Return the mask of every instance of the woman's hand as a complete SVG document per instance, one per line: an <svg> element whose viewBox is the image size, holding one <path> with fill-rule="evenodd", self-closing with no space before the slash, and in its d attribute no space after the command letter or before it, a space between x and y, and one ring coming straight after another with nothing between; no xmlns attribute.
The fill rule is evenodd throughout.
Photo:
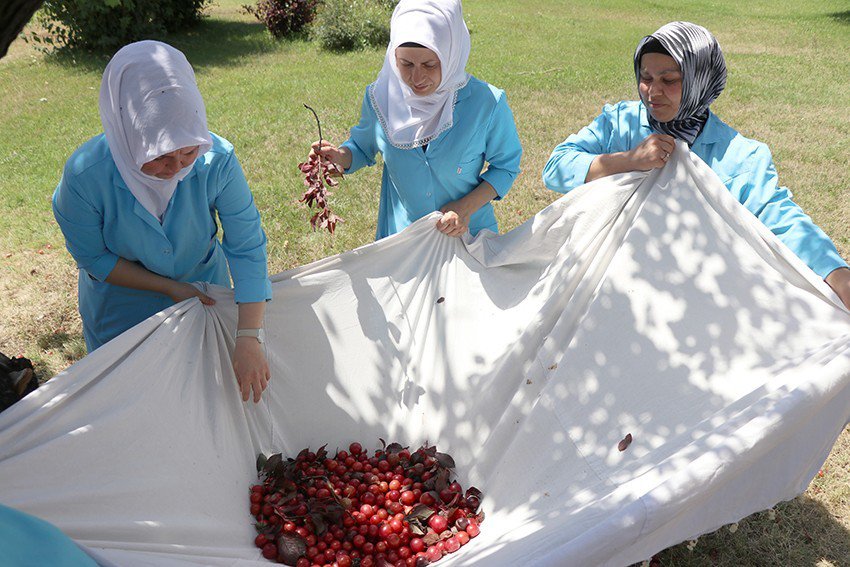
<svg viewBox="0 0 850 567"><path fill-rule="evenodd" d="M318 141L314 142L311 147L310 156L319 155L325 160L330 162L340 167L343 171L348 169L351 165L352 161L351 151L344 147L339 148L323 140L320 147Z"/></svg>
<svg viewBox="0 0 850 567"><path fill-rule="evenodd" d="M671 136L663 134L651 134L640 143L637 147L626 153L631 163L633 171L646 171L664 166L675 148L675 139Z"/></svg>
<svg viewBox="0 0 850 567"><path fill-rule="evenodd" d="M207 305L215 305L215 300L205 294L192 284L184 282L180 282L171 280L166 293L176 304L192 297L198 297L202 304Z"/></svg>
<svg viewBox="0 0 850 567"><path fill-rule="evenodd" d="M474 211L470 211L463 199L448 203L441 208L440 212L444 213L442 218L438 219L436 226L437 230L449 236L456 237L460 237L468 231L469 227L470 217Z"/></svg>
<svg viewBox="0 0 850 567"><path fill-rule="evenodd" d="M842 301L845 307L850 308L850 268L839 268L832 271L825 279L826 283L832 288Z"/></svg>
<svg viewBox="0 0 850 567"><path fill-rule="evenodd" d="M449 236L458 237L466 233L469 229L470 220L472 215L490 201L499 195L488 181L482 181L479 185L469 193L460 199L448 203L439 209L445 215L436 222L436 229Z"/></svg>
<svg viewBox="0 0 850 567"><path fill-rule="evenodd" d="M251 397L253 392L253 403L259 403L262 394L268 385L270 374L269 366L261 345L255 337L237 337L232 363L238 384L240 388L243 401L247 402Z"/></svg>

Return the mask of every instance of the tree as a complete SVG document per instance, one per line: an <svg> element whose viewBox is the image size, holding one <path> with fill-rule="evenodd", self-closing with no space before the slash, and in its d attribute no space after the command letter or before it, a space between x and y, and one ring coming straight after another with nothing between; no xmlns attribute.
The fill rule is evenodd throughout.
<svg viewBox="0 0 850 567"><path fill-rule="evenodd" d="M9 46L18 36L37 10L42 4L44 0L7 0L0 5L0 59L7 54Z"/></svg>

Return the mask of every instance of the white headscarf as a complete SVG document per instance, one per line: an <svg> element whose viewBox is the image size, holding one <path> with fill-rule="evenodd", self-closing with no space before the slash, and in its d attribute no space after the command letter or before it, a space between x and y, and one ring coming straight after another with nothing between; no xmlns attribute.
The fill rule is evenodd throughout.
<svg viewBox="0 0 850 567"><path fill-rule="evenodd" d="M428 143L452 126L452 117L457 91L470 80L465 68L470 52L470 36L462 15L461 0L401 0L394 10L391 22L391 36L384 63L376 81L370 87L371 103L391 144L402 149L414 148ZM440 84L434 93L420 97L402 80L396 64L395 51L400 45L409 42L417 43L434 51L440 60L442 76Z"/></svg>
<svg viewBox="0 0 850 567"><path fill-rule="evenodd" d="M140 204L160 221L179 182L191 172L193 164L181 170L172 179L164 180L141 172L142 165L162 155L185 147L200 146L198 156L203 155L211 148L212 142L207 125L204 103L196 84L193 69L180 51L164 43L153 41L141 41L123 47L112 58L104 71L99 98L99 109L106 139L114 160L123 180Z"/></svg>

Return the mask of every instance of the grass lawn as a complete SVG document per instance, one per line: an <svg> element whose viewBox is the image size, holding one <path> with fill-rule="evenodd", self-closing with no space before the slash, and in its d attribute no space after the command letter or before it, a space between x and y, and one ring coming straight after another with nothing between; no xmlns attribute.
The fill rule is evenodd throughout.
<svg viewBox="0 0 850 567"><path fill-rule="evenodd" d="M833 239L844 257L850 257L850 156L850 115L846 111L850 86L850 11L844 0L793 2L714 0L603 1L591 3L562 0L466 0L465 13L473 37L469 72L506 90L525 150L522 174L507 198L495 205L502 230L514 228L557 197L543 187L539 176L553 146L597 116L603 104L637 97L631 58L638 39L676 18L700 23L714 32L723 47L729 70L728 85L712 109L745 135L770 144L782 182L793 190L796 200ZM373 80L384 58L383 49L341 54L323 52L307 40L273 41L261 25L239 9L248 0L217 0L208 19L192 31L165 39L186 53L197 74L211 129L234 143L264 219L272 273L367 243L374 236L381 168L372 168L346 179L335 195L334 210L346 220L335 237L309 231L307 210L297 202L303 189L297 166L316 137L313 117L301 104L308 103L319 112L326 138L340 144L358 118L364 87ZM0 253L0 351L29 356L49 377L85 354L76 307L76 272L50 209L50 198L66 158L85 140L101 131L97 102L100 77L109 56L79 55L74 59L43 55L19 40L0 63ZM778 507L775 519L762 512L742 522L736 533L723 529L702 539L692 552L682 544L660 554L662 565L705 565L850 566L850 430L844 430L822 472L803 495Z"/></svg>

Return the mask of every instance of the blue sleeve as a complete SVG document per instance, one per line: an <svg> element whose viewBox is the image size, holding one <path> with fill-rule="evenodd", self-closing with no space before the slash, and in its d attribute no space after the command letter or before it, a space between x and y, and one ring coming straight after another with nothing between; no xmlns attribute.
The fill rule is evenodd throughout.
<svg viewBox="0 0 850 567"><path fill-rule="evenodd" d="M568 138L554 149L543 171L543 181L545 186L551 190L564 193L584 184L591 164L597 156L609 152L608 148L613 126L611 114L614 110L614 106L606 105L602 113L590 124Z"/></svg>
<svg viewBox="0 0 850 567"><path fill-rule="evenodd" d="M8 507L0 505L0 549L2 553L3 565L12 566L39 565L49 565L53 567L97 567L97 563L92 559L72 540L55 526L38 518Z"/></svg>
<svg viewBox="0 0 850 567"><path fill-rule="evenodd" d="M739 195L739 200L790 249L812 269L815 273L824 278L835 269L847 266L830 239L792 199L792 194L787 188L778 185L778 177L770 151L765 144L758 143L746 161L746 171L733 177L727 184L733 195Z"/></svg>
<svg viewBox="0 0 850 567"><path fill-rule="evenodd" d="M489 183L496 190L499 200L506 195L520 172L519 166L522 154L522 149L512 112L507 103L506 97L503 92L492 113L487 127L486 138L485 159L488 163L487 169L481 174L481 178Z"/></svg>
<svg viewBox="0 0 850 567"><path fill-rule="evenodd" d="M105 281L118 262L119 257L107 248L103 236L103 213L87 199L78 184L78 179L70 175L66 169L54 193L52 202L54 215L65 238L67 248L78 267L100 281Z"/></svg>
<svg viewBox="0 0 850 567"><path fill-rule="evenodd" d="M378 148L375 132L377 117L371 105L369 93L371 87L367 87L362 105L360 123L351 129L349 138L340 146L350 149L352 156L352 162L350 167L345 170L345 174L353 173L365 166L374 166Z"/></svg>
<svg viewBox="0 0 850 567"><path fill-rule="evenodd" d="M272 298L271 284L268 276L266 247L267 239L261 225L261 220L246 179L240 164L234 153L230 153L222 167L219 180L220 188L215 200L215 206L220 219L223 231L222 247L226 256L234 284L235 299L236 303L268 301Z"/></svg>

